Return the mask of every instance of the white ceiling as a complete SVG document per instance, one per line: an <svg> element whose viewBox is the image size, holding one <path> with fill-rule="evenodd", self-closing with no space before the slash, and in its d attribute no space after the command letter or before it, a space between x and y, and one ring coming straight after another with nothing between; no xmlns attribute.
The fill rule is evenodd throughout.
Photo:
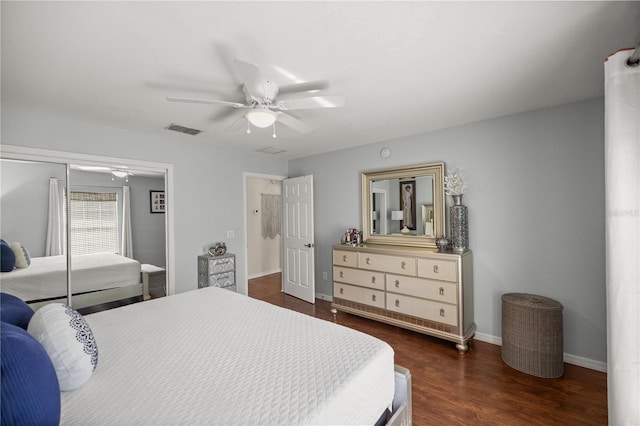
<svg viewBox="0 0 640 426"><path fill-rule="evenodd" d="M603 59L618 48L634 46L640 34L640 2L208 2L1 2L2 82L2 106L47 112L84 121L171 137L178 143L186 138L220 146L232 146L254 151L272 145L288 150L278 156L292 158L366 144L603 95ZM278 139L271 138L271 129L256 129L248 136L242 123L225 131L238 111L224 106L166 102L165 96L196 97L244 102L233 58L259 65L263 77L281 85L293 82L292 78L307 81L329 79L330 87L321 93L344 94L347 104L342 108L302 110L291 113L315 129L306 135L278 125ZM199 136L182 135L163 129L172 123L204 130Z"/></svg>

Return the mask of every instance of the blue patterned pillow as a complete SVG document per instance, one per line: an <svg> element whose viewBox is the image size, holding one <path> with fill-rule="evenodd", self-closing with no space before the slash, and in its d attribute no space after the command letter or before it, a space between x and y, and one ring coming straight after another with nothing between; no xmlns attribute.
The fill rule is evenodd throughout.
<svg viewBox="0 0 640 426"><path fill-rule="evenodd" d="M60 391L56 374L53 366L44 348L30 335L24 330L16 326L2 322L0 326L1 332L0 351L2 377L1 384L1 425L59 425L61 405Z"/></svg>
<svg viewBox="0 0 640 426"><path fill-rule="evenodd" d="M18 242L12 242L10 246L15 256L15 268L25 268L30 266L31 260L30 254L28 250L22 243Z"/></svg>
<svg viewBox="0 0 640 426"><path fill-rule="evenodd" d="M4 293L0 293L0 311L1 321L17 326L26 330L31 319L34 314L34 310L29 305L19 298L10 294L2 292Z"/></svg>
<svg viewBox="0 0 640 426"><path fill-rule="evenodd" d="M45 349L54 366L61 390L66 391L76 389L87 381L97 366L98 358L98 348L93 334L86 320L76 311L70 307L59 303L50 303L38 309L29 323L28 331Z"/></svg>
<svg viewBox="0 0 640 426"><path fill-rule="evenodd" d="M15 255L9 244L4 241L5 240L0 240L0 272L8 272L12 271L15 267Z"/></svg>

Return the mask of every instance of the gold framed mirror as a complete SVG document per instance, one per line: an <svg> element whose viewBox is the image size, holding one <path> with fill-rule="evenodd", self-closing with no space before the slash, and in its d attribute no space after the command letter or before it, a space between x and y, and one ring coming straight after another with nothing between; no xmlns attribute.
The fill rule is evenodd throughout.
<svg viewBox="0 0 640 426"><path fill-rule="evenodd" d="M445 234L445 207L444 180L445 164L441 162L420 165L363 172L361 176L361 203L363 236L366 243L384 244L436 248L436 238Z"/></svg>

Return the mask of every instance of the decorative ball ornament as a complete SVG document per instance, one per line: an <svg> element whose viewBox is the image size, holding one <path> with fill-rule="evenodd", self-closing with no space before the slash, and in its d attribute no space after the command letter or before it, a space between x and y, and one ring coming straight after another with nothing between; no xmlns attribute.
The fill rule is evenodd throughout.
<svg viewBox="0 0 640 426"><path fill-rule="evenodd" d="M208 252L213 256L220 256L225 254L227 249L226 244L223 242L218 242L213 246L209 248Z"/></svg>

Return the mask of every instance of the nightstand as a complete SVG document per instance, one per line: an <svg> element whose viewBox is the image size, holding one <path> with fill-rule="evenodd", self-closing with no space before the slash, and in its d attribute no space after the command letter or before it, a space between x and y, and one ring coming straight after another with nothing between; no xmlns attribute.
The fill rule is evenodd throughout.
<svg viewBox="0 0 640 426"><path fill-rule="evenodd" d="M198 256L198 288L209 287L219 287L236 292L235 269L235 255L230 252L220 256L212 256L208 254Z"/></svg>

